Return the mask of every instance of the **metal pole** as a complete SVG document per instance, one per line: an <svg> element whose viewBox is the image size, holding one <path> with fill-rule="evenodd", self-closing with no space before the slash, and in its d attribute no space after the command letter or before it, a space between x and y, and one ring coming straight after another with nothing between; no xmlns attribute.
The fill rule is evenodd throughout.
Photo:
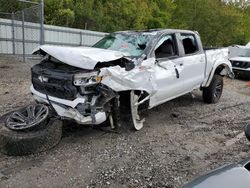
<svg viewBox="0 0 250 188"><path fill-rule="evenodd" d="M45 41L44 38L44 0L40 0L40 10L41 8L40 15L41 13L40 18L41 19L40 22L41 26L40 33L40 44L43 45Z"/></svg>
<svg viewBox="0 0 250 188"><path fill-rule="evenodd" d="M13 11L11 15L12 23L12 46L13 50L12 48L13 52L13 55L15 55L15 36L14 23L14 15Z"/></svg>
<svg viewBox="0 0 250 188"><path fill-rule="evenodd" d="M22 11L22 37L23 51L23 61L25 64L25 34L24 31L25 33L24 22L24 11Z"/></svg>
<svg viewBox="0 0 250 188"><path fill-rule="evenodd" d="M82 44L82 31L80 31L79 35L80 33L80 47Z"/></svg>

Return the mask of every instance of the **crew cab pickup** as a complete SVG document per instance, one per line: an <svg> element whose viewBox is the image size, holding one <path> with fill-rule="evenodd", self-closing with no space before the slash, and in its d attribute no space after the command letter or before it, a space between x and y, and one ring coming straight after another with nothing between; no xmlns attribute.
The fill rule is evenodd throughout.
<svg viewBox="0 0 250 188"><path fill-rule="evenodd" d="M91 47L69 47L44 45L34 50L33 54L39 54L43 56L42 62L32 67L32 82L31 91L35 99L39 103L49 104L62 119L70 119L75 121L80 124L100 124L105 121L109 122L111 127L115 128L120 126L121 116L127 115L126 123L132 126L133 129L139 130L143 127L144 119L143 115L144 110L149 109L190 92L195 89L202 89L204 102L209 103L216 103L220 99L223 88L223 76L233 77L232 67L228 57L228 49L216 49L204 50L198 33L186 30L160 29L158 30L136 31L126 31L116 32L108 35Z"/></svg>

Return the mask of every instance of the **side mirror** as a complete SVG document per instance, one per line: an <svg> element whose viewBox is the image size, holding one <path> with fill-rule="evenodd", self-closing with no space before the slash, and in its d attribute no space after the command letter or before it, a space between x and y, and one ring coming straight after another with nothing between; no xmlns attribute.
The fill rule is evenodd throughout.
<svg viewBox="0 0 250 188"><path fill-rule="evenodd" d="M246 138L250 141L250 123L246 125L245 128L245 134Z"/></svg>

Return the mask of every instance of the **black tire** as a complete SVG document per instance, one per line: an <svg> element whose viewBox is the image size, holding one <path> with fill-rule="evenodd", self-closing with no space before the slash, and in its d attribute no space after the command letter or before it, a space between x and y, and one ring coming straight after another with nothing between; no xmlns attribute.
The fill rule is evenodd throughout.
<svg viewBox="0 0 250 188"><path fill-rule="evenodd" d="M48 150L50 149L59 143L61 139L62 135L62 122L59 120L50 120L48 124L44 126L39 129L30 131L26 130L27 131L15 131L11 130L5 126L5 123L1 122L0 125L0 152L1 152L7 155L18 156L33 154Z"/></svg>
<svg viewBox="0 0 250 188"><path fill-rule="evenodd" d="M246 138L247 138L249 142L250 140L250 122L249 124L245 126L245 130L244 130Z"/></svg>
<svg viewBox="0 0 250 188"><path fill-rule="evenodd" d="M214 75L214 76L209 86L205 88L203 88L203 100L204 102L209 104L213 103L217 103L219 100L222 94L223 90L223 77L219 75Z"/></svg>

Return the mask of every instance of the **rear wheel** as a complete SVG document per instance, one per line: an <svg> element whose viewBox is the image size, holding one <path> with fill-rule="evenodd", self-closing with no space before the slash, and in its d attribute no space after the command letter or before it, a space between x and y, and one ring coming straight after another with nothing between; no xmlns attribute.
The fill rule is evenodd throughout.
<svg viewBox="0 0 250 188"><path fill-rule="evenodd" d="M249 124L245 126L245 135L249 142L250 140L250 122Z"/></svg>
<svg viewBox="0 0 250 188"><path fill-rule="evenodd" d="M214 76L209 86L205 88L203 88L203 99L205 103L217 103L219 100L222 94L223 90L223 77L219 75L214 75Z"/></svg>

